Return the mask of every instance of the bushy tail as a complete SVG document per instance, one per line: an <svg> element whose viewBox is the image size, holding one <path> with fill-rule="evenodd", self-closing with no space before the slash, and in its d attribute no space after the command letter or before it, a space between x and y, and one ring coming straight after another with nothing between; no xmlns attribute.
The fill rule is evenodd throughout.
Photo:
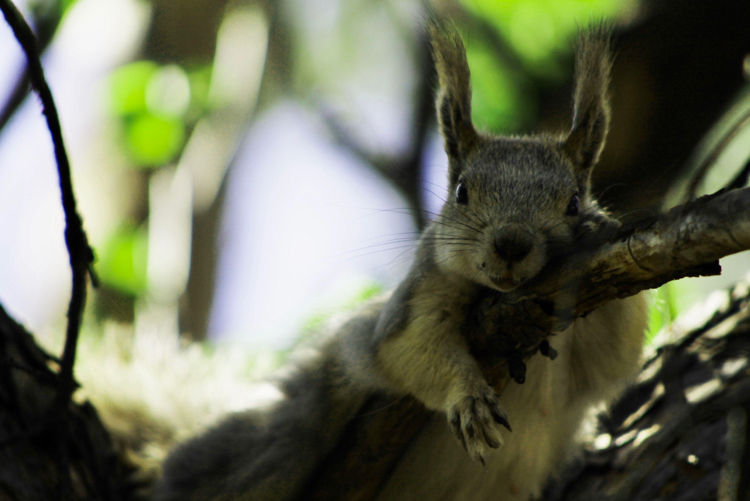
<svg viewBox="0 0 750 501"><path fill-rule="evenodd" d="M176 445L203 431L228 412L259 406L279 395L253 382L264 369L252 373L248 368L250 360L241 350L216 350L210 353L199 345L180 346L178 340L161 332L133 332L132 328L109 324L101 336L83 335L76 364L76 376L82 387L76 395L77 399L88 399L93 404L112 437L121 461L133 471L133 484L142 496L148 495L154 482L160 477L164 460Z"/></svg>

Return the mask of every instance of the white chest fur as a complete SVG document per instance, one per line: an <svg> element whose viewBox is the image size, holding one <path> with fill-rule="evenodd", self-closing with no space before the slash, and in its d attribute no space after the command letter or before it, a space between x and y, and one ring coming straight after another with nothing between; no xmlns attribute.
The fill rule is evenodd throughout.
<svg viewBox="0 0 750 501"><path fill-rule="evenodd" d="M588 407L599 401L612 399L638 371L646 321L646 310L644 298L641 295L610 303L586 317L578 320L565 331L549 340L560 356L554 361L537 354L527 362L527 377L523 386L510 381L501 398L514 431L502 430L505 446L489 452L486 468L469 458L453 435L442 412L435 414L404 456L379 497L379 501L412 499L435 500L525 500L538 495L551 474L555 473L575 450L574 436Z"/></svg>

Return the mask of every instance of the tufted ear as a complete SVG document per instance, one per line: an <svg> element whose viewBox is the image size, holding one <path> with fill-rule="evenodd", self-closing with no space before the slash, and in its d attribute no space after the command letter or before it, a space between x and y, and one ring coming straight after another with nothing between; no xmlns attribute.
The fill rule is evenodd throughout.
<svg viewBox="0 0 750 501"><path fill-rule="evenodd" d="M449 175L451 184L455 183L460 173L461 158L465 156L477 142L478 136L471 119L471 98L470 75L464 44L455 26L442 24L433 20L429 25L432 50L439 81L439 90L436 104L439 127L444 141L445 148L450 160L450 168Z"/></svg>
<svg viewBox="0 0 750 501"><path fill-rule="evenodd" d="M576 167L579 183L587 185L592 168L597 161L603 148L608 130L610 118L609 95L608 90L612 64L610 49L610 29L599 25L580 35L577 50L575 73L575 87L573 99L573 123L571 131L563 143L563 150L573 162Z"/></svg>

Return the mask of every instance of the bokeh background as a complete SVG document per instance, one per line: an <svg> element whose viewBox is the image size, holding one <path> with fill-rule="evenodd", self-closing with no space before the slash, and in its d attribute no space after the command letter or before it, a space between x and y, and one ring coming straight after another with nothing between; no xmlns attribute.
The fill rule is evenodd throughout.
<svg viewBox="0 0 750 501"><path fill-rule="evenodd" d="M453 19L465 36L473 79L473 120L484 130L508 134L567 130L570 118L574 39L578 29L594 20L609 20L616 30L612 131L594 182L601 201L625 219L645 217L682 199L686 180L731 128L747 122L750 39L750 2L703 0L288 0L19 0L17 4L38 34L48 78L60 112L81 213L95 251L101 286L90 294L84 330L93 336L115 324L213 343L240 343L258 352L282 353L330 316L397 284L407 269L419 231L433 217L445 195L446 158L435 125L433 103L435 81L423 25L428 11ZM7 26L0 31L0 302L31 331L54 340L65 322L70 280L53 152L37 99L29 93L22 55ZM724 278L685 280L666 286L653 295L652 334L715 288L743 277L750 268L747 255L723 260ZM721 187L746 165L750 152L750 127L739 127L700 189L701 194Z"/></svg>

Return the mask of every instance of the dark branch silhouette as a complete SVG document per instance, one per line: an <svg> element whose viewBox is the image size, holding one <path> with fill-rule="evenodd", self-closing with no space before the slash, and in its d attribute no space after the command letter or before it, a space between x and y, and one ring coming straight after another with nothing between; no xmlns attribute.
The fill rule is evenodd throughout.
<svg viewBox="0 0 750 501"><path fill-rule="evenodd" d="M67 314L68 320L65 345L60 364L60 385L56 405L64 405L70 398L76 386L73 376L73 367L82 314L86 298L86 275L94 276L90 267L94 257L77 210L71 179L69 161L65 148L59 118L50 89L45 79L35 36L21 14L10 0L0 0L0 8L27 58L29 78L41 101L54 146L55 158L57 165L62 196L62 203L66 221L65 240L69 255L72 274L72 293Z"/></svg>

